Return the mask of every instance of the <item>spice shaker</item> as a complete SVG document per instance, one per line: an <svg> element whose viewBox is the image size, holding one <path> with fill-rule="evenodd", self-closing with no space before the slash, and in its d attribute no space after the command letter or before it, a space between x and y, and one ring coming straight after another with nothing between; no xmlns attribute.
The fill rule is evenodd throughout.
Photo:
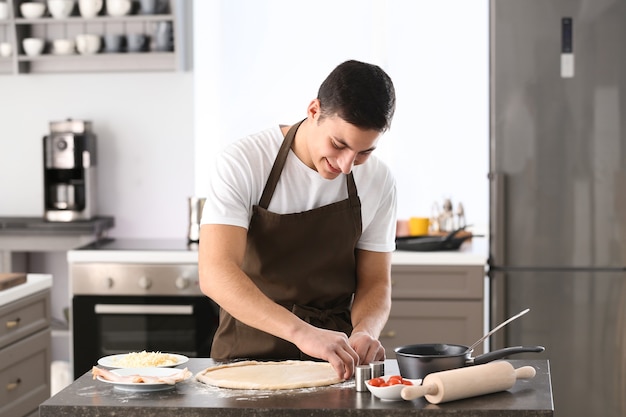
<svg viewBox="0 0 626 417"><path fill-rule="evenodd" d="M371 378L383 377L384 373L384 361L376 361L370 363L371 373Z"/></svg>
<svg viewBox="0 0 626 417"><path fill-rule="evenodd" d="M369 390L364 382L372 378L371 367L368 365L358 365L355 369L355 387L357 392L365 392Z"/></svg>

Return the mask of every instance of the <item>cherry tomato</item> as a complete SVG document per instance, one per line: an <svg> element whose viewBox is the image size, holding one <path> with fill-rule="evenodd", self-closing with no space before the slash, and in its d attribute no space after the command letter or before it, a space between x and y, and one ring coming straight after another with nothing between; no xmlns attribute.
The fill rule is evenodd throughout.
<svg viewBox="0 0 626 417"><path fill-rule="evenodd" d="M383 378L378 377L369 380L368 383L372 386L379 387L384 385L381 385L385 383L385 382Z"/></svg>
<svg viewBox="0 0 626 417"><path fill-rule="evenodd" d="M389 385L393 385L402 384L403 378L399 375L392 375L387 380Z"/></svg>
<svg viewBox="0 0 626 417"><path fill-rule="evenodd" d="M412 381L404 379L402 379L402 384L405 385L411 385L411 386L413 385Z"/></svg>

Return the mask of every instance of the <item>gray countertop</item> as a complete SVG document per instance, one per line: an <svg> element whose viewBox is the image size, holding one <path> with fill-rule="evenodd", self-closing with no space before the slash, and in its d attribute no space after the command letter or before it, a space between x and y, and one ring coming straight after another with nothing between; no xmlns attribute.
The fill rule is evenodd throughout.
<svg viewBox="0 0 626 417"><path fill-rule="evenodd" d="M67 257L69 263L141 263L164 264L196 264L198 260L197 244L188 244L187 240L159 239L115 239L113 240L104 240L97 243L74 249L69 251ZM454 266L476 266L485 267L488 259L488 244L487 239L478 237L464 243L459 250L429 252L403 251L397 250L392 253L392 265L396 266L403 265Z"/></svg>
<svg viewBox="0 0 626 417"><path fill-rule="evenodd" d="M529 365L534 366L538 373L533 380L518 380L513 388L507 391L436 405L430 404L422 398L410 402L404 401L392 402L379 400L367 392L356 392L353 380L326 387L276 391L234 390L217 388L200 383L193 378L178 384L172 389L164 391L136 393L117 390L111 385L92 379L90 373L83 375L70 385L40 405L40 417L84 416L153 417L180 415L188 417L213 416L231 417L250 416L300 416L304 417L327 416L419 416L510 417L553 416L553 403L548 360L510 360L514 367ZM194 374L216 363L210 359L191 358L186 365ZM385 366L387 375L398 374L397 361L387 360Z"/></svg>
<svg viewBox="0 0 626 417"><path fill-rule="evenodd" d="M0 291L0 307L19 300L43 290L46 290L51 288L53 281L52 276L47 274L28 274L26 282L10 288ZM0 334L4 334L1 331Z"/></svg>

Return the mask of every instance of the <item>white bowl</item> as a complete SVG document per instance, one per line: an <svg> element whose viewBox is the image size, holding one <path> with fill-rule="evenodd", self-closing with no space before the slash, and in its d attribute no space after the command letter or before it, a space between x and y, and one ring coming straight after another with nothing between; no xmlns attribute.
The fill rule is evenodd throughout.
<svg viewBox="0 0 626 417"><path fill-rule="evenodd" d="M131 0L106 0L106 7L107 13L111 16L118 17L127 15L130 13L132 6Z"/></svg>
<svg viewBox="0 0 626 417"><path fill-rule="evenodd" d="M383 387L378 387L370 385L369 381L365 381L366 385L369 391L375 396L382 400L389 401L399 401L403 400L401 396L401 392L403 388L408 385L400 384ZM414 380L412 379L404 379L404 381L409 381L411 385L420 385L422 381L421 379ZM380 377L386 382L390 379L392 375Z"/></svg>
<svg viewBox="0 0 626 417"><path fill-rule="evenodd" d="M0 57L9 57L12 55L13 47L12 49L12 44L8 42L1 42L0 45Z"/></svg>
<svg viewBox="0 0 626 417"><path fill-rule="evenodd" d="M43 16L47 6L43 3L31 2L27 2L20 4L20 10L23 17L31 19L38 18Z"/></svg>
<svg viewBox="0 0 626 417"><path fill-rule="evenodd" d="M40 38L25 38L22 42L23 48L27 56L37 56L41 54L43 50L45 45L45 41Z"/></svg>
<svg viewBox="0 0 626 417"><path fill-rule="evenodd" d="M48 0L47 5L48 3L48 8L53 18L61 19L70 16L74 8L75 4L75 0Z"/></svg>
<svg viewBox="0 0 626 417"><path fill-rule="evenodd" d="M103 0L78 0L78 6L80 15L85 18L92 18L98 15L104 4Z"/></svg>
<svg viewBox="0 0 626 417"><path fill-rule="evenodd" d="M76 47L77 51L81 54L94 54L100 51L101 43L101 38L99 35L91 34L80 34L76 36Z"/></svg>
<svg viewBox="0 0 626 417"><path fill-rule="evenodd" d="M52 54L59 55L70 55L74 53L75 49L75 44L74 40L70 39L57 39L52 42Z"/></svg>

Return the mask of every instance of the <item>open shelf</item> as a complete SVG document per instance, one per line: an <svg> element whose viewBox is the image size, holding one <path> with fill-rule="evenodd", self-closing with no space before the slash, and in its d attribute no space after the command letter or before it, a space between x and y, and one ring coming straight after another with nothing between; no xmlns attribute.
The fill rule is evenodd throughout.
<svg viewBox="0 0 626 417"><path fill-rule="evenodd" d="M108 16L103 9L99 15L92 18L82 18L76 5L71 15L66 18L53 18L48 11L40 18L25 18L20 15L19 7L23 0L8 0L9 14L8 19L0 21L0 42L9 42L12 46L12 55L8 57L0 57L0 75L39 73L112 72L169 71L185 70L185 31L181 22L187 15L186 9L188 5L186 0L170 0L166 13L156 14L131 14L124 16ZM75 40L78 34L93 34L101 37L102 45L99 52L94 54L81 54L77 52L67 55L52 54L52 42L57 39L68 39ZM146 46L142 52L126 52L112 53L104 51L104 35L130 35L143 34L147 36ZM161 22L171 22L170 28L174 42L170 51L157 50L155 43L155 34ZM40 38L46 42L42 55L34 56L26 55L21 42L28 37Z"/></svg>

